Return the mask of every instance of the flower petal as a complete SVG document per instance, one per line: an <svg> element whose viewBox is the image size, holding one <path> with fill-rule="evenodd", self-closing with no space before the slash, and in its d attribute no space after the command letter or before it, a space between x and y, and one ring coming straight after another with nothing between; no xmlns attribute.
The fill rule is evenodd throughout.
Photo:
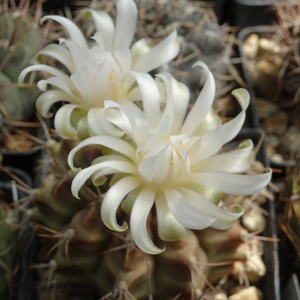
<svg viewBox="0 0 300 300"><path fill-rule="evenodd" d="M193 107L189 113L181 129L180 134L192 135L197 128L198 128L209 112L212 106L214 100L215 94L215 82L213 77L207 66L203 62L198 62L193 65L196 66L200 66L204 69L206 73L206 77L204 85Z"/></svg>
<svg viewBox="0 0 300 300"><path fill-rule="evenodd" d="M74 98L70 95L62 91L58 90L51 90L42 94L37 98L36 103L36 107L39 114L46 118L52 116L52 113L48 113L49 110L54 103L64 100L64 101L73 102Z"/></svg>
<svg viewBox="0 0 300 300"><path fill-rule="evenodd" d="M163 189L163 191L167 201L170 210L179 223L181 223L184 227L192 229L196 229L198 230L206 228L212 225L216 218L208 215L204 211L193 205L189 203L181 193L177 190L169 188Z"/></svg>
<svg viewBox="0 0 300 300"><path fill-rule="evenodd" d="M138 14L136 5L134 1L132 0L119 0L117 3L117 12L115 32L114 41L114 48L116 48L122 41L129 47L132 41L133 37L135 33L137 18L137 14Z"/></svg>
<svg viewBox="0 0 300 300"><path fill-rule="evenodd" d="M138 60L142 57L153 47L149 39L143 38L144 39L140 39L131 46L132 64L132 70L140 72L139 71L141 70L136 70L134 67L134 66Z"/></svg>
<svg viewBox="0 0 300 300"><path fill-rule="evenodd" d="M82 9L82 14L85 19L89 19L91 15L93 17L96 28L97 31L102 33L103 41L104 45L103 46L105 51L112 51L113 49L114 26L114 24L110 16L106 13L101 11L97 11L90 9L84 9L83 11Z"/></svg>
<svg viewBox="0 0 300 300"><path fill-rule="evenodd" d="M172 123L172 126L170 134L176 134L180 131L187 109L189 103L189 99L190 95L188 87L184 84L179 82L168 73L163 73L158 75L164 82L166 86L167 93L166 106L164 112L162 116L169 115Z"/></svg>
<svg viewBox="0 0 300 300"><path fill-rule="evenodd" d="M194 148L198 146L199 147L197 151L194 150L192 155L191 153L190 158L190 160L192 165L197 163L200 161L204 160L218 152L224 144L224 136L223 127L220 125L213 130L202 135L200 140L194 144Z"/></svg>
<svg viewBox="0 0 300 300"><path fill-rule="evenodd" d="M130 226L131 232L133 239L139 248L145 252L151 254L159 254L165 250L159 248L154 245L147 231L147 219L154 202L155 194L154 190L149 188L144 188L137 197L134 203L131 213L130 222Z"/></svg>
<svg viewBox="0 0 300 300"><path fill-rule="evenodd" d="M67 84L72 90L73 84L68 76L62 72L55 68L50 66L44 65L43 64L41 65L39 64L37 65L30 66L26 68L20 73L18 81L20 85L22 85L26 76L29 72L36 71L41 71L49 73L54 76L58 77L59 78Z"/></svg>
<svg viewBox="0 0 300 300"><path fill-rule="evenodd" d="M211 227L222 230L227 229L240 217L241 217L244 211L240 206L235 207L236 212L228 212L206 199L202 196L196 192L186 188L180 187L179 186L178 190L185 198L192 205L201 209L208 215L217 219L212 223Z"/></svg>
<svg viewBox="0 0 300 300"><path fill-rule="evenodd" d="M182 239L187 237L187 233L185 227L177 221L173 214L172 214L170 210L167 202L164 195L160 193L157 193L155 200L156 212L157 218L158 234L160 238L161 239L165 241L174 241Z"/></svg>
<svg viewBox="0 0 300 300"><path fill-rule="evenodd" d="M263 189L269 182L271 178L272 171L270 169L269 172L261 174L255 175L245 175L233 174L222 172L209 172L193 173L188 177L187 181L205 185L214 189L218 191L230 194L239 195L251 195Z"/></svg>
<svg viewBox="0 0 300 300"><path fill-rule="evenodd" d="M129 48L124 41L122 41L116 46L113 52L113 54L117 62L119 63L121 71L122 70L130 70L131 66L131 52Z"/></svg>
<svg viewBox="0 0 300 300"><path fill-rule="evenodd" d="M110 123L107 119L104 113L104 108L98 107L97 107L89 109L87 117L89 126L92 135L108 135L116 137L121 137L125 134L123 132Z"/></svg>
<svg viewBox="0 0 300 300"><path fill-rule="evenodd" d="M99 171L103 170L103 175L111 174L110 173L111 169L114 169L116 173L120 172L125 173L132 173L133 171L133 167L130 163L119 160L106 160L86 168L80 171L74 178L72 182L71 189L72 193L74 197L79 198L78 192L85 183L96 171L99 176L100 172ZM109 173L105 173L106 170Z"/></svg>
<svg viewBox="0 0 300 300"><path fill-rule="evenodd" d="M113 101L108 100L104 101L104 113L108 120L126 134L135 144L139 144L145 140L147 133L149 133L149 125L143 113L138 106L131 101L124 99L117 103Z"/></svg>
<svg viewBox="0 0 300 300"><path fill-rule="evenodd" d="M50 15L48 16L44 16L40 21L41 25L46 20L53 20L61 24L67 31L72 41L79 45L82 48L88 48L88 46L87 44L84 36L78 27L70 20L64 17L60 16L54 16Z"/></svg>
<svg viewBox="0 0 300 300"><path fill-rule="evenodd" d="M64 65L69 71L71 73L75 72L76 69L73 61L69 51L59 45L55 44L50 44L46 46L36 54L35 59L38 63L43 63L43 56L49 56L55 59Z"/></svg>
<svg viewBox="0 0 300 300"><path fill-rule="evenodd" d="M77 125L72 122L73 117L75 119L79 119L87 113L79 106L74 104L67 104L63 106L57 111L57 112L55 116L54 123L55 128L57 132L62 138L66 139L70 139L76 136L77 132L77 130L73 127Z"/></svg>
<svg viewBox="0 0 300 300"><path fill-rule="evenodd" d="M69 154L68 159L68 163L70 167L73 171L78 171L81 169L75 168L73 162L74 156L78 150L88 145L100 145L109 148L122 154L126 156L132 160L133 161L135 161L136 152L134 148L128 143L125 141L118 138L107 136L95 136L88 138L72 149Z"/></svg>
<svg viewBox="0 0 300 300"><path fill-rule="evenodd" d="M166 38L160 42L152 48L146 53L132 66L132 70L140 72L148 72L157 68L164 64L169 62L175 58L178 54L180 50L180 46L177 37L177 32L175 31Z"/></svg>
<svg viewBox="0 0 300 300"><path fill-rule="evenodd" d="M104 198L101 205L101 217L103 222L109 229L117 231L123 231L127 229L127 224L125 223L121 226L117 223L116 216L117 210L125 196L140 185L136 178L131 176L126 176L128 177L123 178L117 182L109 189Z"/></svg>
<svg viewBox="0 0 300 300"><path fill-rule="evenodd" d="M102 185L102 180L101 178L107 175L113 174L121 172L126 174L135 172L135 169L132 164L124 156L118 155L104 155L97 158L93 161L93 165L97 165L96 164L100 166L99 170L94 172L91 176L91 180L95 186ZM116 162L118 161L123 162L118 165L118 169L117 170L115 166L111 167L107 167L99 165L100 163L105 162L114 162L112 161Z"/></svg>
<svg viewBox="0 0 300 300"><path fill-rule="evenodd" d="M246 110L249 104L250 98L248 91L242 88L238 89L235 89L232 93L236 98L241 106L242 110L235 118L228 122L222 125L222 126L224 130L224 135L225 141L224 139L224 144L232 140L238 133L242 127L243 123L244 123Z"/></svg>
<svg viewBox="0 0 300 300"><path fill-rule="evenodd" d="M240 144L238 149L233 151L212 156L206 159L201 161L197 164L192 165L192 172L214 172L216 171L221 172L240 173L245 171L250 168L251 160L251 156L253 147L253 143L251 140L247 140L247 141Z"/></svg>
<svg viewBox="0 0 300 300"><path fill-rule="evenodd" d="M161 116L160 103L160 94L154 79L150 75L146 73L141 73L129 71L128 73L132 75L136 80L141 92L143 104L143 109L146 117L149 123L152 127L154 129L157 125Z"/></svg>

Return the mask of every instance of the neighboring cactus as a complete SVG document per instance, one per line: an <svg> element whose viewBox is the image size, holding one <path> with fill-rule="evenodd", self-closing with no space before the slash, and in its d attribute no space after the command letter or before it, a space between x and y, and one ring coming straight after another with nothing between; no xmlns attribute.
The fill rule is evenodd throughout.
<svg viewBox="0 0 300 300"><path fill-rule="evenodd" d="M7 203L1 201L0 204L0 299L11 299L14 293L16 281L16 277L17 263L16 264L17 256L17 246L16 223L15 217L16 211L12 210Z"/></svg>
<svg viewBox="0 0 300 300"><path fill-rule="evenodd" d="M0 4L0 114L9 119L26 121L34 114L34 102L39 93L33 80L27 86L19 87L17 83L20 72L30 64L36 53L41 46L42 40L42 34L32 16L26 12L25 4L23 3L24 7L19 7L15 9L11 8L4 8L9 3ZM4 133L1 129L0 138Z"/></svg>
<svg viewBox="0 0 300 300"><path fill-rule="evenodd" d="M234 60L231 59L232 54L232 46L235 42L235 33L233 28L230 28L226 25L219 25L212 6L196 1L176 0L178 1L162 1L152 0L150 1L138 0L136 1L139 8L139 13L137 37L150 37L155 40L159 41L162 36L175 29L178 31L181 48L180 52L176 60L161 68L160 71L167 71L173 74L174 77L187 85L192 93L197 94L197 90L204 84L198 80L201 69L192 68L195 62L199 60L207 64L211 71L215 75L218 96L223 97L227 96L229 91L239 85L245 87L246 85L243 81L234 65ZM231 109L232 104L226 106L227 110Z"/></svg>

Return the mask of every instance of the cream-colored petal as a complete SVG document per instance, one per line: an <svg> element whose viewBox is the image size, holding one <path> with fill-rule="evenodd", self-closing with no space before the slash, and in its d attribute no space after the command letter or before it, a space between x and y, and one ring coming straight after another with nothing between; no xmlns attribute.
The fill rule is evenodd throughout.
<svg viewBox="0 0 300 300"><path fill-rule="evenodd" d="M20 85L22 85L26 76L29 72L37 71L41 71L46 72L52 75L57 77L68 85L72 91L74 86L70 79L67 75L55 68L50 66L44 65L34 65L26 68L20 73L18 81Z"/></svg>
<svg viewBox="0 0 300 300"><path fill-rule="evenodd" d="M67 104L63 106L57 111L57 112L55 116L54 123L55 128L57 132L62 138L66 139L70 139L76 136L77 135L77 131L75 127L73 127L77 125L72 121L73 118L78 119L83 116L87 113L79 106L74 104ZM73 117L74 113L76 115Z"/></svg>
<svg viewBox="0 0 300 300"><path fill-rule="evenodd" d="M114 48L116 48L122 41L129 47L133 39L135 33L137 18L138 11L135 2L132 0L118 0L117 5L117 13L115 30L114 43Z"/></svg>
<svg viewBox="0 0 300 300"><path fill-rule="evenodd" d="M272 171L270 169L269 172L261 174L255 175L246 175L232 174L224 172L209 172L193 173L188 177L187 181L205 185L214 189L218 191L230 194L239 195L251 195L261 190L266 187L269 182L271 178Z"/></svg>
<svg viewBox="0 0 300 300"><path fill-rule="evenodd" d="M178 54L180 50L180 46L177 37L177 32L175 31L167 37L152 48L146 53L132 66L132 70L140 72L149 72L173 60Z"/></svg>
<svg viewBox="0 0 300 300"><path fill-rule="evenodd" d="M156 196L155 201L157 221L158 231L159 238L165 241L174 241L182 239L187 237L187 233L185 227L177 221L173 214L171 212L168 205L164 195L162 193L158 193Z"/></svg>
<svg viewBox="0 0 300 300"><path fill-rule="evenodd" d="M154 128L156 127L158 123L161 116L160 103L160 95L156 84L153 78L149 74L145 73L131 72L127 72L135 78L140 90L142 96L143 108L146 117L150 125Z"/></svg>
<svg viewBox="0 0 300 300"><path fill-rule="evenodd" d="M132 62L132 69L135 71L139 71L134 69L134 66L138 60L144 56L153 46L149 40L150 39L144 38L143 38L134 43L131 48Z"/></svg>
<svg viewBox="0 0 300 300"><path fill-rule="evenodd" d="M232 140L238 133L242 127L243 123L244 123L246 110L249 104L250 98L248 91L242 88L233 91L232 93L236 98L241 106L242 110L235 118L228 122L222 125L224 132L224 143L226 143Z"/></svg>
<svg viewBox="0 0 300 300"><path fill-rule="evenodd" d="M131 66L131 52L128 45L123 41L121 41L114 49L113 54L116 60L119 64L121 70L130 70Z"/></svg>
<svg viewBox="0 0 300 300"><path fill-rule="evenodd" d="M235 207L235 212L228 212L206 199L202 196L194 191L183 187L179 187L178 190L185 198L192 205L199 208L203 211L208 215L216 219L211 225L211 227L222 230L227 229L239 218L241 217L244 212L243 208L239 206Z"/></svg>
<svg viewBox="0 0 300 300"><path fill-rule="evenodd" d="M103 222L109 229L117 231L123 231L127 229L127 224L125 223L121 226L117 223L116 216L117 210L126 195L132 191L140 185L136 178L131 176L128 176L123 178L117 182L109 189L104 198L101 205L101 217Z"/></svg>
<svg viewBox="0 0 300 300"><path fill-rule="evenodd" d="M70 95L62 91L58 90L51 90L42 94L37 98L36 103L36 108L40 115L41 115L46 118L52 116L52 113L49 113L49 110L53 104L59 101L64 101L73 102L74 98Z"/></svg>
<svg viewBox="0 0 300 300"><path fill-rule="evenodd" d="M104 45L103 46L106 52L107 51L112 51L113 49L113 42L115 27L114 29L114 24L111 18L107 13L90 9L84 9L83 11L82 9L82 14L85 19L89 19L91 17L93 18L96 28L97 31L102 33L103 41Z"/></svg>
<svg viewBox="0 0 300 300"><path fill-rule="evenodd" d="M91 134L95 136L100 135L107 135L117 137L119 138L123 136L124 132L119 129L109 122L104 113L104 108L98 107L93 108L89 109L87 117L88 122Z"/></svg>
<svg viewBox="0 0 300 300"><path fill-rule="evenodd" d="M130 144L123 140L118 138L107 136L93 136L83 141L78 145L71 150L68 157L68 163L70 167L73 171L77 171L81 170L75 167L74 166L73 159L74 161L74 156L78 150L88 145L100 145L109 148L122 154L129 158L133 161L135 161L136 153L136 151Z"/></svg>
<svg viewBox="0 0 300 300"><path fill-rule="evenodd" d="M234 151L218 154L201 161L197 164L192 165L192 172L220 172L239 173L243 172L250 168L251 160L251 156L253 148L253 143L251 140L247 140L239 145L238 149L234 150Z"/></svg>
<svg viewBox="0 0 300 300"><path fill-rule="evenodd" d="M208 68L205 64L201 62L197 62L194 66L201 67L205 70L206 76L205 82L203 87L193 107L187 116L185 121L181 129L180 134L192 135L197 128L198 128L203 121L210 110L212 106L214 100L216 87L215 86L215 82L213 76Z"/></svg>
<svg viewBox="0 0 300 300"><path fill-rule="evenodd" d="M78 27L70 20L64 17L60 16L56 16L48 15L49 16L44 16L40 21L41 24L45 22L47 20L53 20L61 24L67 31L72 41L79 45L82 48L88 48L86 41L84 36Z"/></svg>
<svg viewBox="0 0 300 300"><path fill-rule="evenodd" d="M155 246L150 237L147 231L147 219L154 202L155 195L155 191L150 188L144 188L137 197L133 205L131 213L130 222L130 226L131 232L133 239L139 248L145 252L151 254L158 254L164 251L164 249L161 249Z"/></svg>
<svg viewBox="0 0 300 300"><path fill-rule="evenodd" d="M74 197L79 198L79 194L78 194L80 190L85 183L96 171L99 176L101 170L103 170L103 175L111 174L110 173L111 169L115 169L115 173L127 173L129 174L133 172L133 165L125 161L119 160L106 160L99 163L95 164L80 171L74 178L72 182L71 189L72 193ZM104 172L107 171L108 173Z"/></svg>
<svg viewBox="0 0 300 300"><path fill-rule="evenodd" d="M59 45L55 44L50 44L46 46L36 54L35 59L40 64L44 63L43 55L44 56L49 56L60 62L62 64L68 69L70 73L74 73L76 69L72 58L69 51Z"/></svg>
<svg viewBox="0 0 300 300"><path fill-rule="evenodd" d="M170 188L164 188L163 191L167 201L170 210L179 223L180 223L185 227L190 229L194 229L198 230L206 228L212 225L216 219L215 217L212 217L206 214L205 211L189 203L181 193L177 190Z"/></svg>
<svg viewBox="0 0 300 300"><path fill-rule="evenodd" d="M172 126L170 134L178 134L182 125L187 109L189 102L190 95L188 87L184 84L178 81L168 73L163 73L158 75L164 82L166 89L167 93L166 106L164 111L163 116L168 115L170 116L170 121L172 122Z"/></svg>
<svg viewBox="0 0 300 300"><path fill-rule="evenodd" d="M199 141L193 146L194 150L192 154L189 156L192 166L200 161L204 160L218 152L224 144L224 135L223 128L222 126L218 126L213 130L207 133L203 134L203 135ZM197 151L196 152L196 147L198 147Z"/></svg>

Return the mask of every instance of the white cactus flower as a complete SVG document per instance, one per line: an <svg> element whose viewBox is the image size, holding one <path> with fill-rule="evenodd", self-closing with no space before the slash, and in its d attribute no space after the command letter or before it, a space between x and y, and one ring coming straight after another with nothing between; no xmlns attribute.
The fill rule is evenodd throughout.
<svg viewBox="0 0 300 300"><path fill-rule="evenodd" d="M130 214L130 229L135 242L143 251L154 254L164 251L153 244L146 228L147 217L155 205L159 236L162 240L171 241L187 237L185 228L196 229L203 229L211 226L218 229L228 229L243 213L243 207L235 207L234 211L229 212L218 206L220 200L218 192L241 195L247 195L257 192L266 186L270 180L271 171L257 175L242 175L250 166L250 157L253 145L251 140L241 143L235 151L220 153L222 146L236 136L240 130L244 121L246 109L249 103L249 93L243 89L238 89L233 92L243 110L232 120L224 124L215 120L209 130L204 129L205 119L209 116L215 93L215 82L206 65L198 61L197 66L203 67L207 74L205 84L192 109L186 116L189 99L189 93L186 86L178 82L167 73L159 75L158 79L166 85L167 101L164 111L157 104L151 114L142 112L137 106L126 100L119 102L105 101L105 109L110 111L110 122L126 133L126 140L105 135L91 137L82 142L69 153L69 165L73 170L78 171L73 164L73 158L77 151L86 145L97 144L111 149L113 153L95 159L92 165L80 171L75 177L72 184L72 193L76 198L85 181L90 177L95 185L102 185L104 176L114 174L110 188L104 197L101 208L102 220L110 230L123 231L127 229L127 224L119 225L116 219L117 208L122 204L122 208ZM143 96L144 105L148 102L160 104L157 91ZM213 197L207 197L207 189L212 193Z"/></svg>
<svg viewBox="0 0 300 300"><path fill-rule="evenodd" d="M119 101L123 99L136 100L141 100L140 81L146 82L149 90L154 84L154 79L146 73L174 59L179 52L179 45L176 30L156 45L152 47L147 39L138 40L131 46L135 32L137 16L137 8L134 0L118 0L117 7L116 25L107 13L88 9L82 11L85 18L93 17L97 31L93 37L94 45L91 49L84 36L76 25L68 19L61 16L44 16L40 22L51 19L61 24L69 34L70 40L60 39L60 44L50 44L40 51L36 57L37 62L42 62L44 56L50 56L65 66L68 71L69 75L56 68L43 64L34 65L23 70L19 77L20 84L24 83L25 76L31 71L42 71L53 75L49 79L38 81L38 88L44 92L37 100L36 107L40 114L45 117L49 116L49 109L55 103L62 100L69 103L60 108L55 117L55 127L59 135L64 138L71 138L77 135L82 139L90 135L106 134L118 137L122 136L123 132L111 125L105 118L103 109L105 100ZM47 90L48 85L55 88L51 90Z"/></svg>

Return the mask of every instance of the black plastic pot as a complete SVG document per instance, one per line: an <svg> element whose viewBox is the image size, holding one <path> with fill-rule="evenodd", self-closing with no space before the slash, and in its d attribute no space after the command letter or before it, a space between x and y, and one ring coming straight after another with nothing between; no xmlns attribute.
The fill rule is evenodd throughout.
<svg viewBox="0 0 300 300"><path fill-rule="evenodd" d="M230 26L238 26L242 28L251 26L264 25L270 25L276 20L276 16L274 12L274 8L275 2L268 0L226 0L225 11L224 10L223 22L228 22Z"/></svg>
<svg viewBox="0 0 300 300"><path fill-rule="evenodd" d="M2 165L9 166L15 168L20 169L27 173L31 178L35 177L36 172L35 168L37 164L37 162L41 155L41 151L42 147L38 142L34 142L34 144L32 148L28 150L22 151L9 150L4 148L0 148L0 154L2 157ZM41 124L39 127L35 127L33 131L33 137L37 138L41 140L45 140L45 136L43 128L42 129ZM33 120L38 124L38 119Z"/></svg>
<svg viewBox="0 0 300 300"><path fill-rule="evenodd" d="M278 242L274 241L264 242L264 252L263 259L266 266L267 271L265 276L261 280L259 284L259 288L263 291L263 300L280 300L281 298L280 278L279 265L278 246ZM258 128L243 128L234 140L235 141L246 139L251 139L255 145L261 144L256 156L256 159L264 164L265 167L269 167L269 163L266 154L264 136L265 136L264 131ZM270 237L276 239L277 237L277 230L275 209L275 205L273 201L269 200L262 208L268 211L269 215L266 229L262 234L263 236Z"/></svg>

